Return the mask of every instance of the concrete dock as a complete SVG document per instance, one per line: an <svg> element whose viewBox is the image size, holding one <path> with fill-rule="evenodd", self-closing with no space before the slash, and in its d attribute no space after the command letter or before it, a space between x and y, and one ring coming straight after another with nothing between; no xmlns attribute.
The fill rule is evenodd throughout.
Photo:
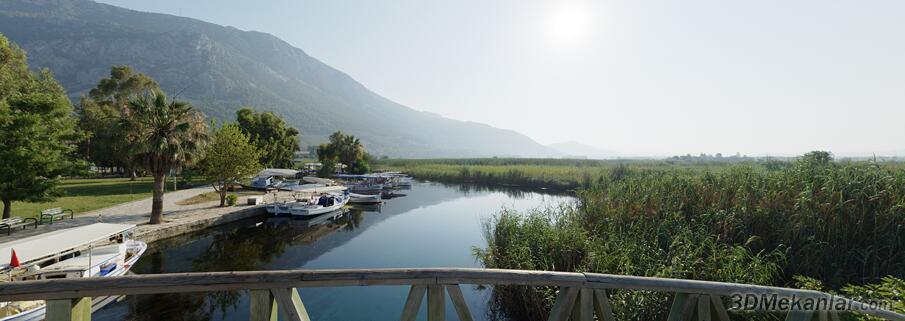
<svg viewBox="0 0 905 321"><path fill-rule="evenodd" d="M164 223L156 225L147 224L150 218L151 198L147 198L117 205L85 213L76 213L75 219L66 219L55 221L51 224L41 224L36 228L16 229L12 231L11 235L0 235L0 243L37 235L60 229L85 225L99 222L129 224L137 224L134 237L139 240L150 242L170 237L205 229L214 226L257 216L267 215L263 205L247 206L247 197L240 196L237 206L227 207L219 207L219 201L214 201L189 205L178 205L179 202L197 195L213 191L210 186L205 186L172 192L164 194ZM271 194L265 197L266 201L272 202L277 195ZM288 195L281 195L284 199Z"/></svg>

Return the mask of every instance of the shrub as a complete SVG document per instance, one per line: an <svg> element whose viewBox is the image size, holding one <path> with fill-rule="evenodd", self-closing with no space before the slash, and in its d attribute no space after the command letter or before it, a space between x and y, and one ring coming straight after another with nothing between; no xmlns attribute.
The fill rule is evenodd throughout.
<svg viewBox="0 0 905 321"><path fill-rule="evenodd" d="M234 206L237 204L238 200L238 196L234 194L229 194L231 195L227 195L226 202L227 206Z"/></svg>

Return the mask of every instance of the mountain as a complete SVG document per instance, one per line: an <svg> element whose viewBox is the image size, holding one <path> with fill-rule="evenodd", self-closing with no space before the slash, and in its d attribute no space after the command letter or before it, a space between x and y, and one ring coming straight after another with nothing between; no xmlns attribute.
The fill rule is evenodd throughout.
<svg viewBox="0 0 905 321"><path fill-rule="evenodd" d="M612 151L602 149L572 141L565 142L546 145L550 148L562 154L567 155L564 157L577 158L602 159L618 157L618 154Z"/></svg>
<svg viewBox="0 0 905 321"><path fill-rule="evenodd" d="M272 35L222 26L193 19L169 15L140 12L85 0L1 0L0 5L0 32L28 52L30 66L37 68L49 67L74 99L84 94L108 73L111 65L125 64L156 79L167 93L179 93L179 98L187 100L211 117L233 120L237 109L243 106L274 111L300 130L303 144L322 143L331 132L339 130L358 136L369 150L376 154L397 157L547 156L554 154L550 149L517 132L495 128L484 124L453 120L400 105L369 90L346 74L323 63Z"/></svg>

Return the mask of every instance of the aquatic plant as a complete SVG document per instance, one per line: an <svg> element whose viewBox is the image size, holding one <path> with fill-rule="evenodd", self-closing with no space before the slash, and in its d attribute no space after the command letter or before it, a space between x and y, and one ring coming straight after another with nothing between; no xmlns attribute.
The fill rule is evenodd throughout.
<svg viewBox="0 0 905 321"><path fill-rule="evenodd" d="M811 277L834 289L851 284L862 284L890 275L905 275L905 174L900 165L868 162L834 162L818 154L810 154L786 165L739 164L708 168L661 168L629 165L623 168L611 166L586 188L579 191L576 205L525 213L502 212L486 225L488 247L474 251L476 256L486 267L592 272L710 280L788 286L797 274ZM539 320L552 303L553 289L532 289L514 287L496 289L494 306L516 319ZM616 291L613 296L617 314L626 319L661 319L669 295L636 291ZM627 302L632 302L632 309L627 309Z"/></svg>

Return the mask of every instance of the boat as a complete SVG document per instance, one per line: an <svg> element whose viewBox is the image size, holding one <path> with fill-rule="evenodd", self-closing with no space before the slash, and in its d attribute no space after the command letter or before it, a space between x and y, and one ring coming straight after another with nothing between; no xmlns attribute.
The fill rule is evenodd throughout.
<svg viewBox="0 0 905 321"><path fill-rule="evenodd" d="M349 196L350 198L349 203L364 204L371 204L383 202L382 201L380 193L371 195L367 194L350 193Z"/></svg>
<svg viewBox="0 0 905 321"><path fill-rule="evenodd" d="M147 249L147 243L130 239L135 224L125 224L95 223L95 224L60 230L5 243L0 246L0 283L50 279L121 276L126 274ZM38 321L45 319L46 305L44 300L6 302L0 303L0 321ZM106 305L117 300L120 296L93 297L91 309L93 313ZM12 266L13 250L18 260L19 266Z"/></svg>
<svg viewBox="0 0 905 321"><path fill-rule="evenodd" d="M289 169L268 168L261 171L251 180L251 187L257 189L265 189L274 188L274 185L279 185L282 183L281 179L295 177L300 171Z"/></svg>
<svg viewBox="0 0 905 321"><path fill-rule="evenodd" d="M292 208L308 208L316 205L317 200L316 195L333 194L342 194L348 189L344 186L336 185L335 186L320 184L303 184L293 186L286 191L293 191L295 200L272 203L265 206L267 213L274 216L289 215L301 215L292 213ZM348 196L346 198L348 202Z"/></svg>
<svg viewBox="0 0 905 321"><path fill-rule="evenodd" d="M410 188L412 186L412 182L410 177L402 176L398 177L397 176L396 184L397 186L402 187L406 187Z"/></svg>
<svg viewBox="0 0 905 321"><path fill-rule="evenodd" d="M385 188L384 184L376 183L352 183L344 185L351 191L358 193L368 193L379 192Z"/></svg>
<svg viewBox="0 0 905 321"><path fill-rule="evenodd" d="M336 185L335 181L329 179L316 177L308 176L306 176L301 179L307 183L317 184L332 185Z"/></svg>
<svg viewBox="0 0 905 321"><path fill-rule="evenodd" d="M318 215L338 210L345 206L349 201L350 197L348 193L344 193L340 194L336 193L328 193L330 194L325 194L319 197L316 202L300 202L290 208L290 214L294 216L311 216Z"/></svg>
<svg viewBox="0 0 905 321"><path fill-rule="evenodd" d="M407 195L391 191L385 191L381 193L382 200L383 199L391 199L399 197L403 197Z"/></svg>
<svg viewBox="0 0 905 321"><path fill-rule="evenodd" d="M357 175L353 174L336 174L334 177L345 180L344 185L349 188L350 191L361 194L365 193L369 194L378 192L385 189L386 177L370 174Z"/></svg>
<svg viewBox="0 0 905 321"><path fill-rule="evenodd" d="M265 208L268 213L275 216L286 215L292 214L290 212L290 208L298 204L296 203L302 203L302 201L297 201L295 202L282 202L269 204Z"/></svg>

